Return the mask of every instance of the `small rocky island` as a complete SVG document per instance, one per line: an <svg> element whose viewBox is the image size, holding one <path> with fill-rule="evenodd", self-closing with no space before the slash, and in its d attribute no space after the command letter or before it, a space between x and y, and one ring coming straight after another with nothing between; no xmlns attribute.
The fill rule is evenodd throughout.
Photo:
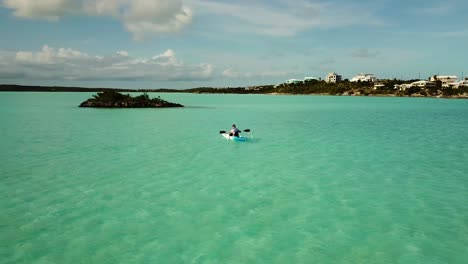
<svg viewBox="0 0 468 264"><path fill-rule="evenodd" d="M125 95L115 91L105 91L95 95L91 98L80 104L79 108L80 107L108 108L159 108L180 107L184 107L183 105L175 103L168 102L162 99L158 96L157 98L150 98L147 93L134 97L128 94Z"/></svg>

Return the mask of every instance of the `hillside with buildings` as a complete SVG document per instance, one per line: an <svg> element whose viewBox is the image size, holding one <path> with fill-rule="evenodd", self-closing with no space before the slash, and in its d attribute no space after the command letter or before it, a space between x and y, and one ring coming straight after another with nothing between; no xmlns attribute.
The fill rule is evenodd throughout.
<svg viewBox="0 0 468 264"><path fill-rule="evenodd" d="M406 81L394 79L383 79L379 80L374 74L368 73L361 73L350 79L343 80L342 76L336 73L329 73L324 79L307 77L303 79L290 79L281 84L275 85L275 93L284 94L318 94L341 95L368 95L391 96L414 96L421 97L425 96L436 97L445 97L468 98L468 78L459 80L457 76L449 75L445 76L441 75L436 75L432 76L426 80L410 80Z"/></svg>

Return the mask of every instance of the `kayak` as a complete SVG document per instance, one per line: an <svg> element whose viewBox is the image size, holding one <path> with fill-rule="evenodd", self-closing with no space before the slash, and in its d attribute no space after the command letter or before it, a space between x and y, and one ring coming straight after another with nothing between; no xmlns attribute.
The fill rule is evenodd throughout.
<svg viewBox="0 0 468 264"><path fill-rule="evenodd" d="M223 137L229 140L241 142L244 142L248 140L246 137L240 136L231 136L228 132L223 130L219 132ZM246 129L242 132L250 133L251 131L250 129ZM241 133L241 131L238 132Z"/></svg>
<svg viewBox="0 0 468 264"><path fill-rule="evenodd" d="M236 141L243 142L247 141L247 138L240 136L239 137L231 136L227 133L222 133L222 136L227 139L230 140Z"/></svg>

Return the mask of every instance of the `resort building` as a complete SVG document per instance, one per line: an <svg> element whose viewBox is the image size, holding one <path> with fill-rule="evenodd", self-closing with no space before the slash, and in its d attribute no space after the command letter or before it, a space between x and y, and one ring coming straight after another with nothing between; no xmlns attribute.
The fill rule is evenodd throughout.
<svg viewBox="0 0 468 264"><path fill-rule="evenodd" d="M350 80L352 82L376 82L377 80L377 78L372 74L365 73L361 73L359 74Z"/></svg>
<svg viewBox="0 0 468 264"><path fill-rule="evenodd" d="M435 87L436 85L436 83L432 81L420 80L422 81L417 81L410 84L411 86L409 87L418 87L422 88L431 87Z"/></svg>
<svg viewBox="0 0 468 264"><path fill-rule="evenodd" d="M251 86L244 88L244 90L249 91L259 91L260 89L260 87L258 86Z"/></svg>
<svg viewBox="0 0 468 264"><path fill-rule="evenodd" d="M430 78L430 81L434 82L439 81L443 82L442 83L442 87L448 87L452 84L457 82L458 78L457 76L447 76L435 75Z"/></svg>
<svg viewBox="0 0 468 264"><path fill-rule="evenodd" d="M286 81L286 84L298 84L303 83L303 81L298 79L290 79Z"/></svg>
<svg viewBox="0 0 468 264"><path fill-rule="evenodd" d="M382 89L385 88L385 84L380 83L376 83L375 85L374 83L374 90Z"/></svg>
<svg viewBox="0 0 468 264"><path fill-rule="evenodd" d="M412 85L410 84L399 84L401 85L395 84L394 87L394 89L402 91L404 91L412 87Z"/></svg>
<svg viewBox="0 0 468 264"><path fill-rule="evenodd" d="M342 76L337 74L338 73L329 73L326 77L326 82L329 83L337 83L341 81L342 80Z"/></svg>
<svg viewBox="0 0 468 264"><path fill-rule="evenodd" d="M454 89L458 89L460 87L468 87L468 80L463 80L461 81L449 84L449 87L452 87Z"/></svg>

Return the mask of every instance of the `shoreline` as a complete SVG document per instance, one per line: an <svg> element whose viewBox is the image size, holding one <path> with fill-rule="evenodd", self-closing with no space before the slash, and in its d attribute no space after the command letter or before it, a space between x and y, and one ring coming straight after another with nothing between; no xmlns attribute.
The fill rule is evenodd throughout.
<svg viewBox="0 0 468 264"><path fill-rule="evenodd" d="M322 94L305 94L283 93L221 93L206 93L184 92L156 91L144 91L147 93L163 93L182 94L205 95L211 95L209 94L218 95L243 95L247 96L252 95L280 96L310 96L323 97L327 96L334 97L365 97L388 98L419 98L442 99L450 99L467 100L468 96L422 96L418 95L414 96L410 95L393 95L395 94L387 95L382 94L380 95L344 95ZM0 90L0 93L88 93L101 92L101 90L91 91L8 91ZM143 93L143 91L134 90L130 91L125 90L124 93Z"/></svg>
<svg viewBox="0 0 468 264"><path fill-rule="evenodd" d="M160 89L131 89L109 88L94 88L76 87L54 86L35 86L13 85L8 85L2 84L0 87L0 92L27 92L42 93L46 92L65 93L91 93L109 91L113 91L123 93L175 93L198 94L225 94L248 95L260 95L283 96L332 96L355 97L389 97L412 98L423 98L446 99L468 99L468 94L448 95L421 95L420 93L408 94L373 94L368 92L363 94L349 93L349 91L342 94L318 93L299 93L277 92L254 90L246 90L242 87L234 88L206 88L201 88L183 89L179 90L175 89L168 89L164 88Z"/></svg>
<svg viewBox="0 0 468 264"><path fill-rule="evenodd" d="M423 98L444 99L468 99L468 96L428 96L414 95L416 96L408 95L397 95L393 94L387 95L383 94L371 95L344 95L322 94L304 94L282 93L267 93L261 95L265 95L284 96L323 96L344 97L377 97L384 98L382 97L401 98Z"/></svg>

